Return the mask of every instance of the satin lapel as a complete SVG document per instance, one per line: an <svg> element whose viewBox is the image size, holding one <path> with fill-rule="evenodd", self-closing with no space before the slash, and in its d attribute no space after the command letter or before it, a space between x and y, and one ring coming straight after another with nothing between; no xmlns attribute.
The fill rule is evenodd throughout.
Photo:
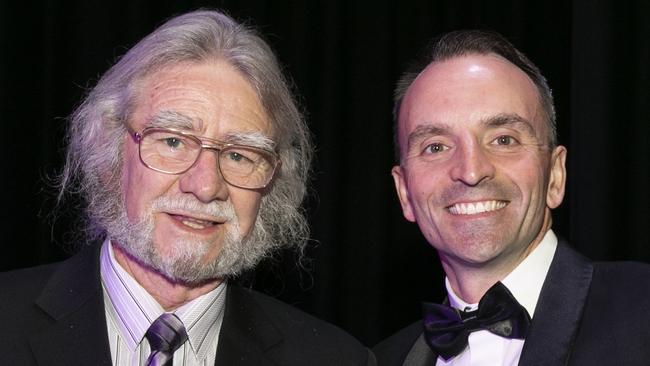
<svg viewBox="0 0 650 366"><path fill-rule="evenodd" d="M30 343L37 362L42 365L111 365L111 360L108 339L98 261L99 255L99 248L86 248L83 252L63 263L47 284L35 304L53 318L53 324L31 338Z"/></svg>
<svg viewBox="0 0 650 366"><path fill-rule="evenodd" d="M251 296L243 289L229 284L228 289L224 319L220 333L215 365L248 365L252 366L265 365L277 365L280 364L269 355L268 351L282 343L282 335Z"/></svg>
<svg viewBox="0 0 650 366"><path fill-rule="evenodd" d="M437 358L437 356L426 343L424 339L424 335L420 335L407 355L404 361L403 366L428 366L435 365Z"/></svg>
<svg viewBox="0 0 650 366"><path fill-rule="evenodd" d="M566 365L569 359L573 340L577 331L592 279L593 267L587 259L571 249L567 243L560 242L542 289L532 321L532 325L526 338L519 364L528 366L539 365L547 366Z"/></svg>

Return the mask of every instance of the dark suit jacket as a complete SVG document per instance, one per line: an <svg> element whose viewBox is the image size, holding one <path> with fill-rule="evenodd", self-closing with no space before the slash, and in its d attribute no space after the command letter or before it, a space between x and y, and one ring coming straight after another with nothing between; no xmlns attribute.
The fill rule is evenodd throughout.
<svg viewBox="0 0 650 366"><path fill-rule="evenodd" d="M528 366L581 365L650 365L650 265L638 263L591 262L573 250L565 242L560 242L543 286L522 353L519 364ZM374 349L379 365L435 365L436 356L428 347L421 337L423 330L421 320L377 345Z"/></svg>
<svg viewBox="0 0 650 366"><path fill-rule="evenodd" d="M2 328L0 335L0 365L111 365L102 289L100 283L98 250L90 248L62 263L9 272L0 275L0 313ZM356 340L339 329L265 295L229 284L226 302L225 313L219 340L216 363L222 365L359 365L374 364L374 356Z"/></svg>

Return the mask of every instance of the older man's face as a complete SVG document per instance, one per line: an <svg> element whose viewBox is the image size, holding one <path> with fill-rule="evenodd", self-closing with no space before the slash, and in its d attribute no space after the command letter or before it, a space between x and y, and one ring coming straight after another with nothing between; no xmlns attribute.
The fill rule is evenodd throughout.
<svg viewBox="0 0 650 366"><path fill-rule="evenodd" d="M188 272L191 279L193 268L183 268L188 266L199 267L215 262L226 242L245 238L253 229L260 205L261 195L259 191L237 188L226 183L217 168L217 153L212 150L204 150L195 165L183 174L177 175L164 174L148 168L139 160L138 144L128 135L124 142L122 178L123 195L128 223L141 225L135 230L145 231L142 240L133 237L139 233L130 233L129 243L117 243L133 256L155 269L174 277L173 269L156 267L172 267L178 262L183 263L178 270ZM132 129L138 132L149 126L179 128L196 135L226 142L234 135L264 135L270 137L272 133L268 118L252 85L226 62L180 64L154 73L139 83L135 108L129 120ZM158 259L144 258L146 249ZM181 279L188 280L181 274Z"/></svg>
<svg viewBox="0 0 650 366"><path fill-rule="evenodd" d="M550 209L560 205L564 192L565 150L562 146L551 151L548 147L547 133L536 87L526 74L504 59L495 55L468 55L429 65L410 87L403 101L399 117L399 138L401 149L401 165L392 170L405 218L416 221L426 238L438 251L444 264L474 266L497 264L511 268L522 259L532 243L538 242L543 234L545 222L549 222Z"/></svg>

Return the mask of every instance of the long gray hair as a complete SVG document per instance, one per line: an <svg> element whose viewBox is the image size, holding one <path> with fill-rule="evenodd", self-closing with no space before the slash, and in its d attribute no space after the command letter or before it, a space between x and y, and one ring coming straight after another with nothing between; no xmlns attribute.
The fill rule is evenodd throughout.
<svg viewBox="0 0 650 366"><path fill-rule="evenodd" d="M123 213L121 177L123 143L126 132L125 126L138 98L137 84L142 78L166 67L183 62L203 62L213 60L225 60L235 67L254 87L273 126L276 145L282 163L274 181L263 196L257 222L257 237L269 246L266 251L276 247L295 246L302 252L308 235L308 228L300 205L306 193L306 186L313 150L308 129L292 95L290 88L271 49L255 31L218 11L199 10L172 18L134 46L112 67L103 76L72 115L68 131L66 163L59 177L59 203L67 193L79 194L84 199L86 237L91 241L107 236L107 224Z"/></svg>

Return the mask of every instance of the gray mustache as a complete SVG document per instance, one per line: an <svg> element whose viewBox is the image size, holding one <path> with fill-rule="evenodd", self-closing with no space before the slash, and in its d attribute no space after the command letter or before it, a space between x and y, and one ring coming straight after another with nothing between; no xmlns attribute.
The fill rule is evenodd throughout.
<svg viewBox="0 0 650 366"><path fill-rule="evenodd" d="M236 218L234 209L231 203L227 202L216 201L206 204L192 198L183 196L176 196L170 197L166 196L162 196L153 201L152 206L152 210L179 210L189 214L204 215L215 217L228 221Z"/></svg>

